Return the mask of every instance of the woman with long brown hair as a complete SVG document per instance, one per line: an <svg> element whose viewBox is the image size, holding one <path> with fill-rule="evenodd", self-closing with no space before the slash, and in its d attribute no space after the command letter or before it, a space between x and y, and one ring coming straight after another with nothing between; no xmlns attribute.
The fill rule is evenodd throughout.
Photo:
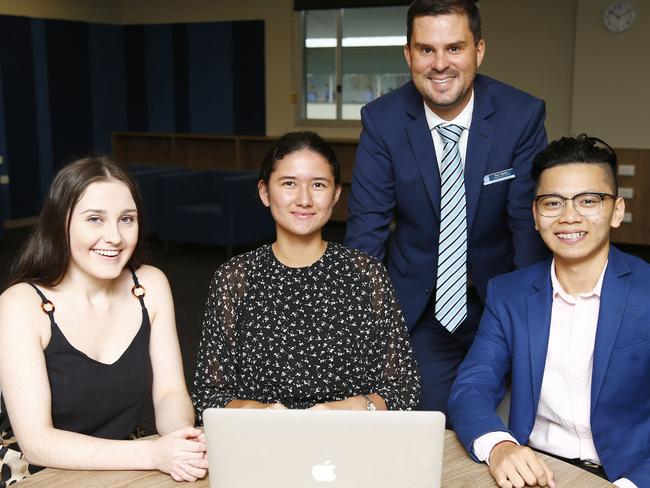
<svg viewBox="0 0 650 488"><path fill-rule="evenodd" d="M142 264L141 203L136 186L122 168L104 156L80 159L62 168L55 177L34 230L14 264L6 291L0 296L0 387L1 395L0 428L2 432L0 488L44 467L92 470L130 469L134 470L157 469L169 474L176 480L192 481L206 475L205 443L200 431L194 428L194 414L184 380L170 287L162 271ZM159 440L126 441L136 427L148 395L152 394Z"/></svg>

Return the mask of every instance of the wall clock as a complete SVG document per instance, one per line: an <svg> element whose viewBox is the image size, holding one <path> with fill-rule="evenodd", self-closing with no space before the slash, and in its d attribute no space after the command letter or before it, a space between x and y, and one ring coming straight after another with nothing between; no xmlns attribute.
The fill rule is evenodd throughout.
<svg viewBox="0 0 650 488"><path fill-rule="evenodd" d="M631 27L636 17L636 13L631 4L628 1L620 0L609 5L605 10L603 14L603 21L606 28L612 32L623 32Z"/></svg>

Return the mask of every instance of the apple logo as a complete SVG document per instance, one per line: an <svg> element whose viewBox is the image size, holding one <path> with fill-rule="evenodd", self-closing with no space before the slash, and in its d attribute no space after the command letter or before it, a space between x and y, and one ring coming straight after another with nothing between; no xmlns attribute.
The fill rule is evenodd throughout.
<svg viewBox="0 0 650 488"><path fill-rule="evenodd" d="M328 459L322 464L318 464L313 466L312 471L312 475L315 480L319 482L333 482L336 478L336 474L334 473L335 465L330 464L330 460Z"/></svg>

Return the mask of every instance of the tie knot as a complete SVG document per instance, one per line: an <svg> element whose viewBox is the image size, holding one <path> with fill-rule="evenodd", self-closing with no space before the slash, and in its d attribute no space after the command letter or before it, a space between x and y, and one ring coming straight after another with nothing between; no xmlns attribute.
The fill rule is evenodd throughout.
<svg viewBox="0 0 650 488"><path fill-rule="evenodd" d="M458 143L459 140L464 128L458 125L454 124L450 124L444 125L441 124L435 127L440 135L444 143Z"/></svg>

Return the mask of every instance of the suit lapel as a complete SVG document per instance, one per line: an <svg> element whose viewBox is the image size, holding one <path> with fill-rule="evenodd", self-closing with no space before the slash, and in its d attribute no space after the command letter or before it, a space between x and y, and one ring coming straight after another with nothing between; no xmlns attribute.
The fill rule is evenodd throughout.
<svg viewBox="0 0 650 488"><path fill-rule="evenodd" d="M474 106L465 160L465 180L468 228L470 235L475 214L477 209L488 159L493 139L494 127L487 119L490 115L494 113L494 109L491 98L486 94L480 82L474 82Z"/></svg>
<svg viewBox="0 0 650 488"><path fill-rule="evenodd" d="M550 330L552 303L552 288L550 276L550 260L531 285L537 291L526 299L527 321L531 367L531 378L533 406L536 411L539 400L547 353Z"/></svg>
<svg viewBox="0 0 650 488"><path fill-rule="evenodd" d="M620 328L629 291L629 281L623 277L631 272L617 251L613 246L610 250L609 259L603 282L594 349L591 394L591 409L592 415L600 393L608 367L614 344Z"/></svg>
<svg viewBox="0 0 650 488"><path fill-rule="evenodd" d="M406 129L408 139L418 167L421 174L429 197L433 206L436 216L440 219L440 190L441 182L432 137L427 124L423 103L421 96L413 86L413 92L418 95L412 97L407 112L414 119Z"/></svg>

